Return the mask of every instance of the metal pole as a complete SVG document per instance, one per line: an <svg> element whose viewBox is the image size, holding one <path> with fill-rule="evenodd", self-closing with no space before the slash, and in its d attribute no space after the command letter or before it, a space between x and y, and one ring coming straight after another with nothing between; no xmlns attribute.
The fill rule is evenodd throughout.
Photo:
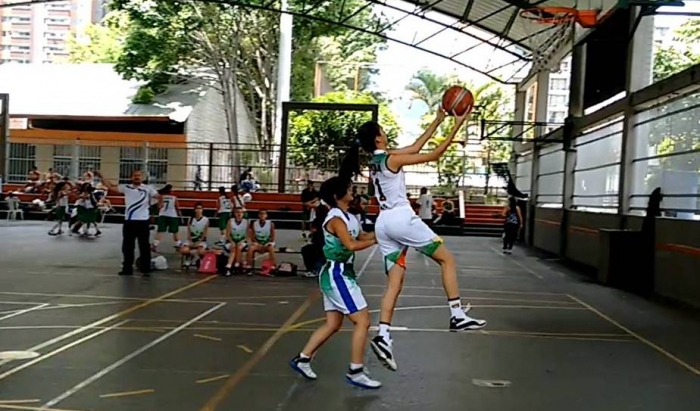
<svg viewBox="0 0 700 411"><path fill-rule="evenodd" d="M9 94L0 94L0 187L2 183L8 179L8 163L7 159L9 151L8 149L9 139L9 124L10 120L9 109Z"/></svg>
<svg viewBox="0 0 700 411"><path fill-rule="evenodd" d="M282 104L290 100L290 88L291 74L292 54L293 16L287 12L289 7L288 0L281 0L280 15L280 24L277 83L276 110L276 125L274 135L274 145L281 144L282 136Z"/></svg>
<svg viewBox="0 0 700 411"><path fill-rule="evenodd" d="M286 102L282 106L281 137L280 153L278 167L279 167L278 178L278 189L279 193L284 193L286 188L287 159L288 138L289 116L289 109Z"/></svg>
<svg viewBox="0 0 700 411"><path fill-rule="evenodd" d="M214 143L209 143L209 151L208 172L208 190L210 191L212 190L213 168L213 159L214 147Z"/></svg>

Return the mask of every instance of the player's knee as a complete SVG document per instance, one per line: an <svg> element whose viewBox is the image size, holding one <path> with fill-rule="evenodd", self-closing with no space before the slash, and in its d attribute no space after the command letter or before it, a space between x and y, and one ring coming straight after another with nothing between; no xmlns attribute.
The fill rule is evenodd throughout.
<svg viewBox="0 0 700 411"><path fill-rule="evenodd" d="M356 315L355 318L354 325L356 328L365 329L369 329L371 323L369 313L366 308Z"/></svg>

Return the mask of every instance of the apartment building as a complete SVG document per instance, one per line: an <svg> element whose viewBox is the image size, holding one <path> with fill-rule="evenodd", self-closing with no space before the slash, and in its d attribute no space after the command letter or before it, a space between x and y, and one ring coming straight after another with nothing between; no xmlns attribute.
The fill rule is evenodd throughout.
<svg viewBox="0 0 700 411"><path fill-rule="evenodd" d="M82 33L88 25L101 19L104 14L104 0L67 0L64 1L0 8L0 64L9 63L52 63L66 61L68 57L68 40L73 33ZM0 4L13 2L15 0L0 0Z"/></svg>

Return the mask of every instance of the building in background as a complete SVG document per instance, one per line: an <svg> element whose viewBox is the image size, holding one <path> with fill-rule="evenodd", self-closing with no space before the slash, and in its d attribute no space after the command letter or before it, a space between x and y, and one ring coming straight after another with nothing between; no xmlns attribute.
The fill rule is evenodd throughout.
<svg viewBox="0 0 700 411"><path fill-rule="evenodd" d="M68 56L68 40L71 35L81 33L92 23L99 22L104 15L105 0L69 0L64 1L0 8L0 64L9 63L50 63L67 61ZM10 0L0 0L0 4L8 2Z"/></svg>

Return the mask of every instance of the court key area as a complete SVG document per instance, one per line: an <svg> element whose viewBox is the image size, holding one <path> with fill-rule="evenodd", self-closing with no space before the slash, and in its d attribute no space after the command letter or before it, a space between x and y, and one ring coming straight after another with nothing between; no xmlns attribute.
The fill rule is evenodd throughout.
<svg viewBox="0 0 700 411"><path fill-rule="evenodd" d="M181 272L173 253L170 269L149 277L118 277L120 225L108 226L100 239L47 238L48 222L1 223L5 243L0 255L0 351L36 351L34 358L0 360L0 410L184 410L465 410L700 410L700 323L694 314L597 285L586 277L519 249L509 256L501 255L499 238L445 237L457 257L463 302L470 302L473 314L490 322L483 331L448 333L448 312L437 265L412 250L408 256L408 274L392 329L399 371L384 370L368 348L366 362L372 376L385 384L379 391L367 391L345 384L344 377L349 359L350 324L323 347L313 365L320 378L314 382L305 381L287 365L324 318L315 279L300 278L222 277ZM382 262L376 247L358 254L358 273L375 322L385 282ZM299 232L280 230L278 243L300 249ZM300 263L298 255L279 255L279 260Z"/></svg>

